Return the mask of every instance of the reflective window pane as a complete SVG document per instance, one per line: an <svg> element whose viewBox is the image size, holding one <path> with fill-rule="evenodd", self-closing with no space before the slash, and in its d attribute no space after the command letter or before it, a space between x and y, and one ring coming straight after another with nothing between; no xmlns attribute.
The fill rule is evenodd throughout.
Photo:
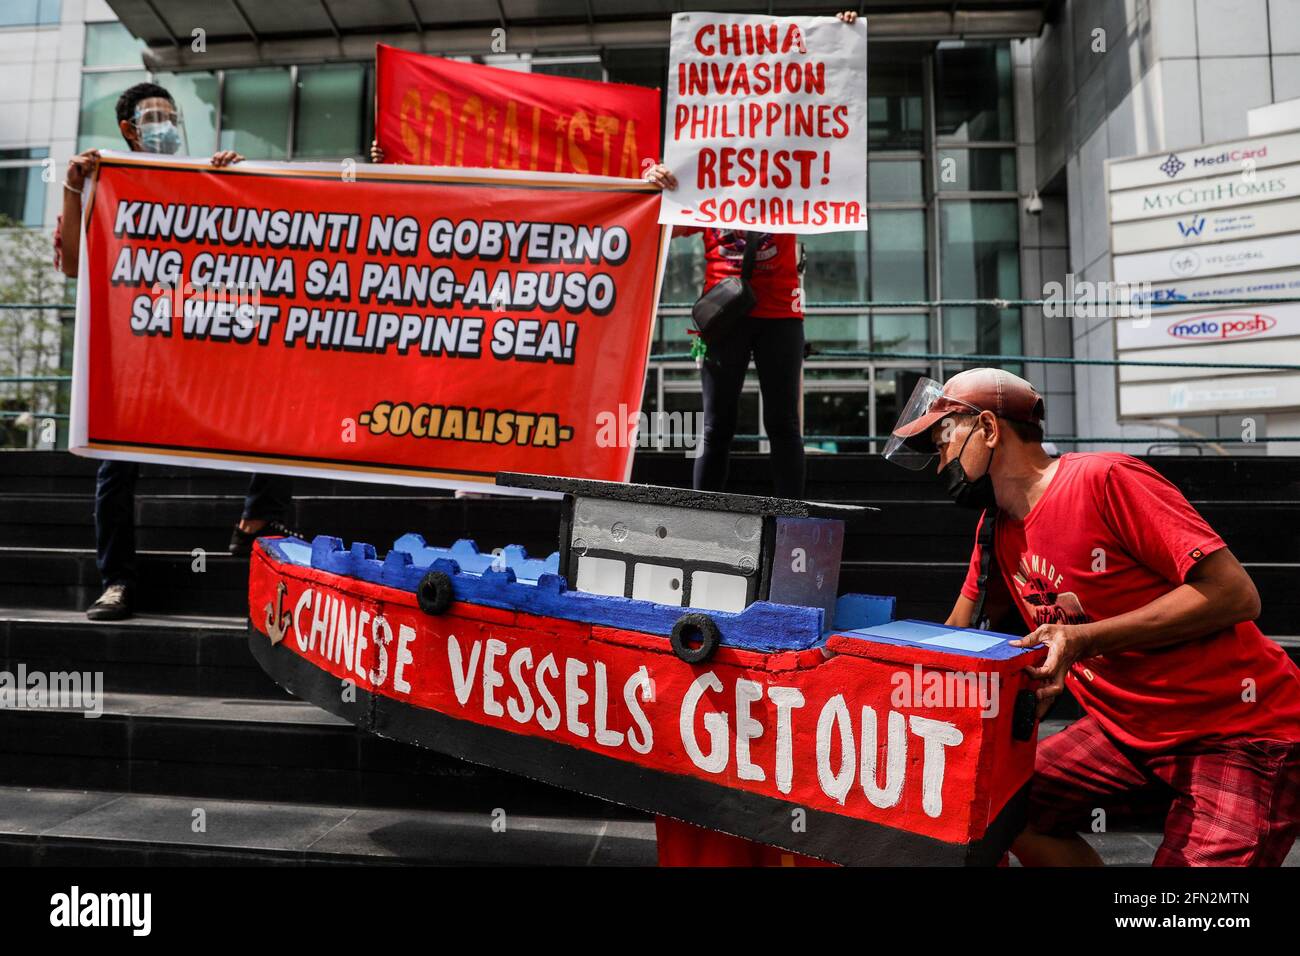
<svg viewBox="0 0 1300 956"><path fill-rule="evenodd" d="M847 391L823 391L818 389L806 391L804 397L804 434L809 435L834 436L862 436L870 434L870 392L866 389ZM866 449L862 443L838 443L833 440L812 442L827 451L861 451Z"/></svg>
<svg viewBox="0 0 1300 956"><path fill-rule="evenodd" d="M78 143L78 152L92 148L115 149L121 150L127 148L119 130L115 109L117 100L127 88L146 80L144 71L119 72L83 74Z"/></svg>
<svg viewBox="0 0 1300 956"><path fill-rule="evenodd" d="M1014 200L949 200L940 203L940 240L941 288L944 298L1019 298L1018 202Z"/></svg>
<svg viewBox="0 0 1300 956"><path fill-rule="evenodd" d="M943 308L945 351L957 353L1002 354L1022 354L1021 318L1019 309L998 309L992 306Z"/></svg>
<svg viewBox="0 0 1300 956"><path fill-rule="evenodd" d="M652 346L652 351L659 353L679 353L689 351L693 337L686 331L694 326L689 315L676 315L659 316L655 341Z"/></svg>
<svg viewBox="0 0 1300 956"><path fill-rule="evenodd" d="M869 201L873 203L886 202L923 202L923 184L922 163L918 161L895 161L873 160L869 165Z"/></svg>
<svg viewBox="0 0 1300 956"><path fill-rule="evenodd" d="M663 89L669 65L667 47L649 47L644 48L621 48L604 50L602 56L604 67L608 81Z"/></svg>
<svg viewBox="0 0 1300 956"><path fill-rule="evenodd" d="M0 229L16 224L31 227L44 225L45 185L42 179L42 166L0 167Z"/></svg>
<svg viewBox="0 0 1300 956"><path fill-rule="evenodd" d="M42 159L48 157L50 151L45 147L22 147L14 148L0 149L0 162L21 160Z"/></svg>
<svg viewBox="0 0 1300 956"><path fill-rule="evenodd" d="M939 136L968 141L1009 141L1014 139L1014 118L1012 106L1012 71L1009 45L1002 43L994 45L941 45L936 51L936 131Z"/></svg>
<svg viewBox="0 0 1300 956"><path fill-rule="evenodd" d="M702 295L704 276L704 249L701 235L694 234L671 240L661 295L661 304L691 305Z"/></svg>
<svg viewBox="0 0 1300 956"><path fill-rule="evenodd" d="M605 81L605 70L598 58L584 59L567 60L561 59L557 60L533 59L531 66L532 72L564 77L597 81Z"/></svg>
<svg viewBox="0 0 1300 956"><path fill-rule="evenodd" d="M118 22L109 23L93 23L85 25L84 65L93 67L112 66L142 66L141 54L145 46L144 42L132 36L125 26Z"/></svg>
<svg viewBox="0 0 1300 956"><path fill-rule="evenodd" d="M876 351L925 353L929 350L929 316L923 313L913 314L875 313L872 317L872 329L873 333L872 348Z"/></svg>
<svg viewBox="0 0 1300 956"><path fill-rule="evenodd" d="M815 347L821 349L840 349L865 350L870 347L870 319L868 315L826 315L810 314L805 319L805 339ZM806 373L813 371L816 366L808 366Z"/></svg>
<svg viewBox="0 0 1300 956"><path fill-rule="evenodd" d="M186 146L189 156L209 156L217 150L217 137L216 128L217 118L218 84L216 75L210 72L194 73L158 74L155 81L170 92L180 112L185 130Z"/></svg>
<svg viewBox="0 0 1300 956"><path fill-rule="evenodd" d="M969 149L941 150L939 154L939 190L944 191L1016 191L1015 153L1013 149L986 149Z"/></svg>
<svg viewBox="0 0 1300 956"><path fill-rule="evenodd" d="M60 20L61 0L5 0L0 5L0 27L23 26L40 26L57 24Z"/></svg>
<svg viewBox="0 0 1300 956"><path fill-rule="evenodd" d="M341 64L319 67L301 67L298 74L298 101L294 145L294 158L332 158L361 157L366 151L363 139L365 68L364 64Z"/></svg>
<svg viewBox="0 0 1300 956"><path fill-rule="evenodd" d="M868 293L868 263L867 254L868 232L839 232L801 236L799 240L805 251L804 287L807 307L822 304L852 304L866 301Z"/></svg>
<svg viewBox="0 0 1300 956"><path fill-rule="evenodd" d="M220 149L235 150L250 159L286 159L291 96L292 92L289 70L280 68L226 71Z"/></svg>
<svg viewBox="0 0 1300 956"><path fill-rule="evenodd" d="M877 210L870 212L870 229L867 234L871 245L871 297L873 301L892 300L917 300L926 298L926 247L924 213L920 210Z"/></svg>
<svg viewBox="0 0 1300 956"><path fill-rule="evenodd" d="M868 60L868 144L870 150L899 149L921 149L924 140L922 64L919 58L903 62L877 61L869 49Z"/></svg>

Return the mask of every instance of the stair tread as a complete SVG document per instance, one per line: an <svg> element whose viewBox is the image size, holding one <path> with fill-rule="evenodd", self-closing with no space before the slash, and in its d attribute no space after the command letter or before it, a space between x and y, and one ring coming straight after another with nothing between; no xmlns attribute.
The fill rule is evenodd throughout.
<svg viewBox="0 0 1300 956"><path fill-rule="evenodd" d="M109 622L95 622L87 619L83 610L31 607L0 607L0 620L11 622L99 626L110 623L113 627L206 629L216 631L232 631L243 632L247 625L247 618L235 616L138 613L124 620Z"/></svg>
<svg viewBox="0 0 1300 956"><path fill-rule="evenodd" d="M125 793L0 786L0 837L39 839L90 840L200 848L234 849L417 862L534 862L539 864L612 863L651 865L655 862L654 823L649 820L616 820L507 814L505 833L493 832L491 816L483 813L411 809L398 810ZM195 808L204 811L205 832L194 832Z"/></svg>
<svg viewBox="0 0 1300 956"><path fill-rule="evenodd" d="M104 691L103 696L103 715L133 718L154 718L276 724L354 726L348 721L299 699L266 699ZM57 708L43 708L39 713L74 712L80 711Z"/></svg>

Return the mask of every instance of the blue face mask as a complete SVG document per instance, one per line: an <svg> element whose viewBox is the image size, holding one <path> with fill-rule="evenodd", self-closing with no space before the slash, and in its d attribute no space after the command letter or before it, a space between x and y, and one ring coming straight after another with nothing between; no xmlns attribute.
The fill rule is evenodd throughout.
<svg viewBox="0 0 1300 956"><path fill-rule="evenodd" d="M175 124L169 121L146 123L138 126L139 141L142 151L150 153L170 155L178 152L181 146L181 138L179 130Z"/></svg>

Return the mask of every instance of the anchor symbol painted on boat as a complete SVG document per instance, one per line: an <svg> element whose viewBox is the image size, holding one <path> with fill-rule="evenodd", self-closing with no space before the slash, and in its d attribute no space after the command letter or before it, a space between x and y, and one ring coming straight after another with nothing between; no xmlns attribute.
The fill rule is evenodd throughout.
<svg viewBox="0 0 1300 956"><path fill-rule="evenodd" d="M285 635L292 626L292 617L284 608L284 599L287 593L286 583L282 580L277 584L275 606L268 602L265 609L266 613L265 628L270 641L274 645L282 641Z"/></svg>

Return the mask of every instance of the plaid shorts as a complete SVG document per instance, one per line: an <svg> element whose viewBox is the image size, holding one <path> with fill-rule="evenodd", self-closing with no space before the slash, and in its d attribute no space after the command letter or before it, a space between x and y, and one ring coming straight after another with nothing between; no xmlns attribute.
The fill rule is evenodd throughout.
<svg viewBox="0 0 1300 956"><path fill-rule="evenodd" d="M1030 799L1029 826L1037 832L1056 835L1091 830L1098 809L1105 810L1107 825L1150 814L1164 814L1164 838L1152 863L1158 866L1279 866L1300 832L1300 743L1241 738L1201 742L1156 754L1144 754L1118 744L1105 733L1091 716L1086 716L1039 744Z"/></svg>

